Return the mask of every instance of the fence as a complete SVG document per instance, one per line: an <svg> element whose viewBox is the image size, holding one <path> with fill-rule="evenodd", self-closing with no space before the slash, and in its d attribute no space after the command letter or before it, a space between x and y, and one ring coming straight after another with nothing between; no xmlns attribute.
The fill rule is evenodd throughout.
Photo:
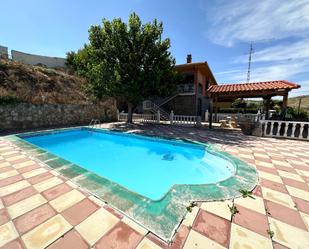
<svg viewBox="0 0 309 249"><path fill-rule="evenodd" d="M244 118L248 118L252 120L252 121L256 121L264 119L265 115L263 114L251 114L233 113L217 113L217 115L216 116L213 112L213 118L212 116L213 122L217 123L221 121L219 120L225 120L229 119L233 117L237 118L239 120ZM209 120L209 113L207 110L205 113L205 122L208 122Z"/></svg>
<svg viewBox="0 0 309 249"><path fill-rule="evenodd" d="M172 111L169 116L169 120L167 121L162 121L166 124L176 125L193 126L197 126L201 125L201 118L198 116L175 115L174 115L173 111ZM132 119L133 121L145 123L161 123L160 111L158 111L157 114L133 114ZM128 116L128 113L118 113L118 121L126 121Z"/></svg>
<svg viewBox="0 0 309 249"><path fill-rule="evenodd" d="M173 110L170 114L170 124L175 125L193 126L200 126L201 124L201 118L198 116L194 116L178 115L174 115Z"/></svg>
<svg viewBox="0 0 309 249"><path fill-rule="evenodd" d="M136 114L134 113L132 117L133 122L134 121L148 123L154 123L158 122L157 117L157 115L153 114ZM127 121L128 115L128 113L119 113L118 116L118 121Z"/></svg>
<svg viewBox="0 0 309 249"><path fill-rule="evenodd" d="M46 66L47 67L51 68L55 68L59 67L64 68L66 67L66 60L65 58L55 57L45 56L30 54L14 50L11 50L11 54L13 62L14 61L18 61L26 64L35 65L41 64Z"/></svg>
<svg viewBox="0 0 309 249"><path fill-rule="evenodd" d="M260 121L262 125L263 136L276 137L288 138L295 139L309 140L309 122L287 121L267 120L263 120L261 121Z"/></svg>

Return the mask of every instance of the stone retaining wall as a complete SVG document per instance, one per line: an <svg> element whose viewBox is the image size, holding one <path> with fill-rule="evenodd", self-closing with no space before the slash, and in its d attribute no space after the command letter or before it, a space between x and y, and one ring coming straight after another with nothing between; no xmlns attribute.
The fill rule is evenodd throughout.
<svg viewBox="0 0 309 249"><path fill-rule="evenodd" d="M92 104L87 105L65 104L45 104L39 105L24 103L0 106L0 132L11 130L18 130L43 127L78 125L88 124L93 119L98 119L102 122L114 121L117 120L117 110L114 101L110 101L111 104L98 105Z"/></svg>

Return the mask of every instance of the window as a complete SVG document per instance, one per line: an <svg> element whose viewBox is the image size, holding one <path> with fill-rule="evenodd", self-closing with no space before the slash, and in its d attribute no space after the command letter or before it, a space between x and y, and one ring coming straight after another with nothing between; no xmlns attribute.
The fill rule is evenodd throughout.
<svg viewBox="0 0 309 249"><path fill-rule="evenodd" d="M192 73L188 73L184 75L184 82L185 84L194 83L194 74Z"/></svg>
<svg viewBox="0 0 309 249"><path fill-rule="evenodd" d="M201 83L198 83L198 93L202 94L203 92L203 87Z"/></svg>

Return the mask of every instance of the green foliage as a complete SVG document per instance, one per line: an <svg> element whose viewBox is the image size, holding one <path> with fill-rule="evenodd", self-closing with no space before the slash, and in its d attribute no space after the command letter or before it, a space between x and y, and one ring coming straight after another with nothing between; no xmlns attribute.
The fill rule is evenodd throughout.
<svg viewBox="0 0 309 249"><path fill-rule="evenodd" d="M258 109L252 108L248 109L250 108L243 109L233 108L220 108L219 113L249 113L256 114L258 111Z"/></svg>
<svg viewBox="0 0 309 249"><path fill-rule="evenodd" d="M276 99L270 101L270 109L274 109L278 111L281 111L283 103L283 101L279 100L274 100Z"/></svg>
<svg viewBox="0 0 309 249"><path fill-rule="evenodd" d="M248 102L246 108L253 109L257 109L261 108L261 105L259 103L255 102Z"/></svg>
<svg viewBox="0 0 309 249"><path fill-rule="evenodd" d="M36 70L43 73L48 76L55 76L59 75L59 72L57 72L53 69L49 68L45 68L40 66L35 66Z"/></svg>
<svg viewBox="0 0 309 249"><path fill-rule="evenodd" d="M1 97L0 95L0 105L6 105L17 104L21 102L20 100L15 97L7 96Z"/></svg>
<svg viewBox="0 0 309 249"><path fill-rule="evenodd" d="M7 62L6 64L4 60L0 60L0 70L3 71L6 69L7 69Z"/></svg>
<svg viewBox="0 0 309 249"><path fill-rule="evenodd" d="M238 213L239 213L239 212L237 208L233 202L233 205L231 206L228 205L230 211L232 215L233 216Z"/></svg>
<svg viewBox="0 0 309 249"><path fill-rule="evenodd" d="M244 198L250 197L249 198L255 199L252 195L252 191L244 190L239 190L239 191L242 195L243 199Z"/></svg>
<svg viewBox="0 0 309 249"><path fill-rule="evenodd" d="M237 108L245 108L247 107L247 103L243 100L245 99L238 98L240 99L237 99L232 103L232 107Z"/></svg>
<svg viewBox="0 0 309 249"><path fill-rule="evenodd" d="M198 205L194 202L192 202L188 205L190 206L186 206L188 207L186 208L188 212L192 212L193 207L197 206Z"/></svg>
<svg viewBox="0 0 309 249"><path fill-rule="evenodd" d="M140 18L133 12L129 17L128 23L123 22L120 18L114 19L111 21L104 19L102 25L91 26L89 30L89 43L77 52L71 52L67 53L67 64L71 67L80 75L88 79L87 91L94 95L96 98L101 99L106 96L124 100L131 106L135 106L148 97L154 95L166 96L173 93L175 89L175 81L179 78L174 69L175 61L169 52L170 44L170 39L162 39L163 27L162 23L155 20L150 23L142 24Z"/></svg>
<svg viewBox="0 0 309 249"><path fill-rule="evenodd" d="M295 120L299 120L308 121L309 119L308 112L304 111L306 110L301 109L300 108L299 113L297 108L289 107L287 109L287 118L289 118Z"/></svg>
<svg viewBox="0 0 309 249"><path fill-rule="evenodd" d="M267 232L271 239L273 238L274 234L274 232L272 230L268 229Z"/></svg>

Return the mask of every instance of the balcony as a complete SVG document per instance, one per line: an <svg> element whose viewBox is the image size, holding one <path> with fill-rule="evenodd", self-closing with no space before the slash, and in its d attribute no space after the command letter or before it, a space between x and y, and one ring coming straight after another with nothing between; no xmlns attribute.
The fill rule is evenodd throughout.
<svg viewBox="0 0 309 249"><path fill-rule="evenodd" d="M177 87L177 93L195 93L195 87L193 83L189 83L187 84L178 84Z"/></svg>

